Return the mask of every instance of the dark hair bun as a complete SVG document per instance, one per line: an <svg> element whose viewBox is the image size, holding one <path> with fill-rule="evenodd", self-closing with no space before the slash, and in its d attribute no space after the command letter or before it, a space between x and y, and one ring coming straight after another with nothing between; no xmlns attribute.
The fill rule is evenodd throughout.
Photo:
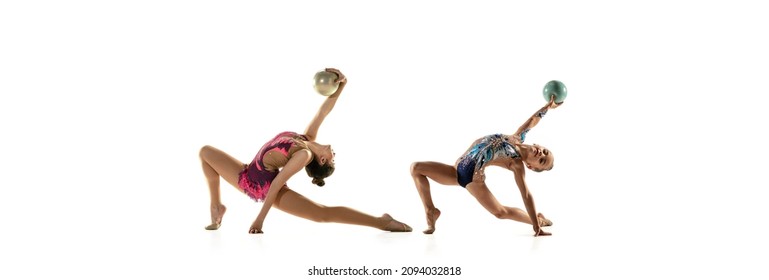
<svg viewBox="0 0 769 280"><path fill-rule="evenodd" d="M321 187L325 185L325 181L323 179L317 178L313 178L312 183L317 185Z"/></svg>

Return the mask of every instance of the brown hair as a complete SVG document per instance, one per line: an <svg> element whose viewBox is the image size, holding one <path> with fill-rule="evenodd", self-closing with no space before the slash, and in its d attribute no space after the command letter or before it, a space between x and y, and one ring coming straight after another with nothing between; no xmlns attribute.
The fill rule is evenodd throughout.
<svg viewBox="0 0 769 280"><path fill-rule="evenodd" d="M306 171L309 177L312 177L312 183L317 185L321 187L325 185L324 179L332 175L335 169L334 166L327 163L321 166L314 157L310 162L305 168Z"/></svg>

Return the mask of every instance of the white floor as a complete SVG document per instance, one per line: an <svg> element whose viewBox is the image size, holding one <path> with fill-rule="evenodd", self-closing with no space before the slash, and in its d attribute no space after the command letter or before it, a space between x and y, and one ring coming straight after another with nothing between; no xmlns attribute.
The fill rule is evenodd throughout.
<svg viewBox="0 0 769 280"><path fill-rule="evenodd" d="M149 199L134 205L129 201L82 204L93 208L51 209L52 213L28 212L23 219L11 217L11 223L17 226L3 231L4 271L16 279L35 279L39 277L79 277L83 279L109 279L216 277L220 279L264 278L269 279L314 279L321 276L308 276L308 268L384 268L402 272L405 266L461 267L461 276L430 277L437 279L508 279L512 278L562 279L568 277L588 277L595 279L697 278L714 276L718 278L765 279L768 274L764 265L767 249L766 234L757 215L739 217L737 227L717 216L715 220L690 216L694 211L681 211L666 222L664 210L648 210L649 218L643 218L624 208L614 207L615 216L608 210L604 218L577 214L589 208L574 209L574 213L553 208L551 216L556 224L550 229L554 236L534 238L528 226L509 221L501 221L486 213L468 197L446 190L450 195L438 195L444 201L457 198L453 203L443 202L443 214L435 235L425 235L418 231L424 227L418 207L403 205L388 212L413 226L417 231L410 233L389 233L357 226L312 223L277 211L270 212L263 236L246 234L257 205L229 194L230 208L219 231L203 231L207 218L205 201L176 199L177 203L163 202L159 199ZM403 275L373 277L347 276L341 279L402 279ZM90 214L78 211L97 211ZM360 206L364 211L371 208Z"/></svg>

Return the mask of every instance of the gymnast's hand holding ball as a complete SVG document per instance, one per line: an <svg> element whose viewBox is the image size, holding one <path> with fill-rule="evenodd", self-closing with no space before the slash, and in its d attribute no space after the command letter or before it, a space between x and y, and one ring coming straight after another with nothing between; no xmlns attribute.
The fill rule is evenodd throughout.
<svg viewBox="0 0 769 280"><path fill-rule="evenodd" d="M338 70L334 68L326 68L325 70L317 72L313 78L314 84L314 90L318 93L324 96L331 96L336 95L340 88L343 88L347 81L345 76Z"/></svg>
<svg viewBox="0 0 769 280"><path fill-rule="evenodd" d="M567 89L563 83L557 80L554 80L547 82L543 89L543 96L545 100L549 102L550 106L549 108L552 109L556 108L562 104L565 100L567 96Z"/></svg>

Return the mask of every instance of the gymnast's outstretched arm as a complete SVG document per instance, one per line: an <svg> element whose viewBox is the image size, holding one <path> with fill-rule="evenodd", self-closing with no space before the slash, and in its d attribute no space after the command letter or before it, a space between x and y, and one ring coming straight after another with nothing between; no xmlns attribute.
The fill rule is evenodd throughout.
<svg viewBox="0 0 769 280"><path fill-rule="evenodd" d="M331 111L334 107L337 100L339 96L342 92L347 82L346 78L339 70L332 68L326 68L325 70L329 72L335 73L338 77L336 81L339 85L335 93L327 98L321 106L319 110L311 122L308 126L304 134L306 135L309 141L315 141L320 126L326 117Z"/></svg>
<svg viewBox="0 0 769 280"><path fill-rule="evenodd" d="M536 126L539 122L539 120L543 118L549 109L554 109L564 102L559 103L555 103L555 97L553 96L549 102L543 107L538 110L522 125L518 129L513 135L515 137L522 143L524 142L526 135L530 129Z"/></svg>

